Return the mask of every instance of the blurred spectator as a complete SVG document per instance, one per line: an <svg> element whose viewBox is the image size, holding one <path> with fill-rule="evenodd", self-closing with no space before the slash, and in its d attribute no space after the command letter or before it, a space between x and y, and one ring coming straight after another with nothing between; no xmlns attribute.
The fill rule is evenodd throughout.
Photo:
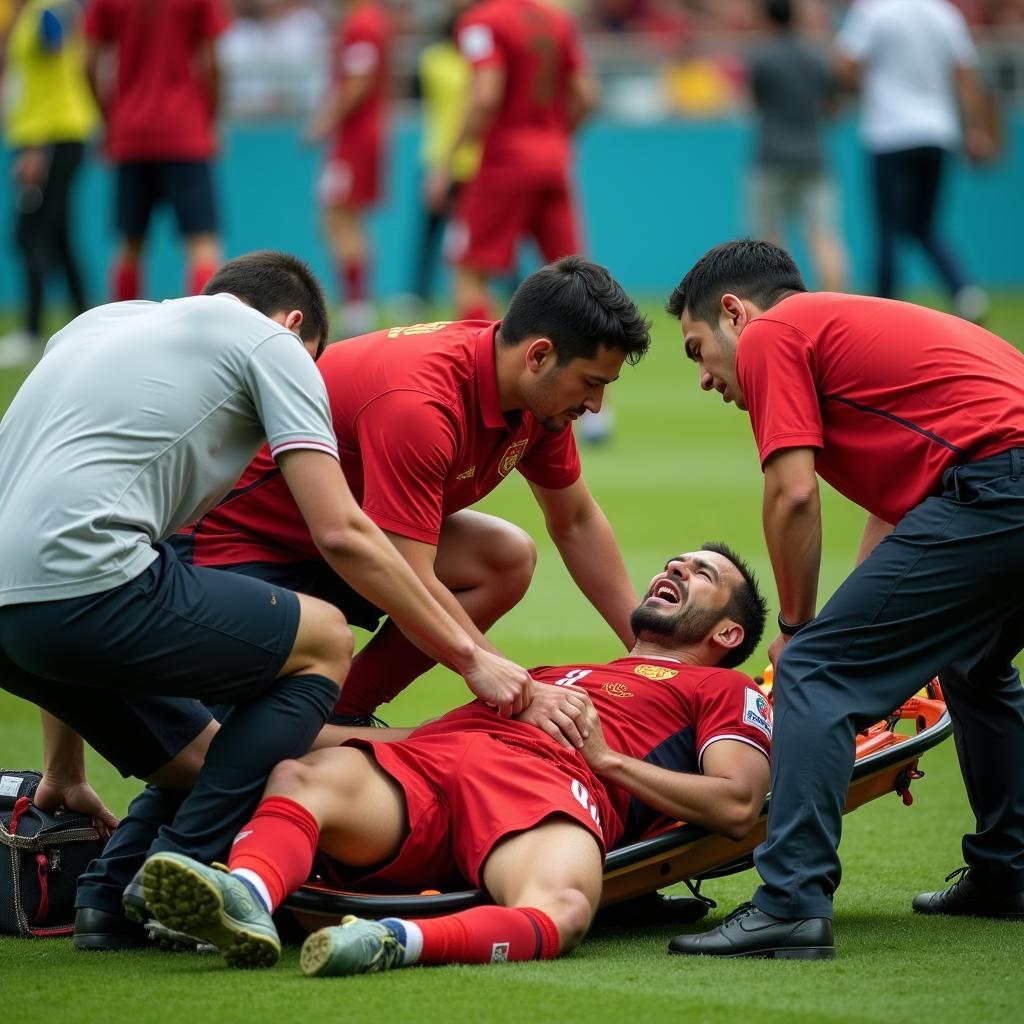
<svg viewBox="0 0 1024 1024"><path fill-rule="evenodd" d="M364 222L365 212L379 200L386 159L386 109L389 80L389 59L393 26L386 8L376 0L339 0L345 13L337 28L333 62L333 85L307 130L308 139L316 142L330 140L328 157L319 182L319 199L323 208L328 241L337 269L344 303L343 332L349 337L370 332L375 325L375 314L370 300L371 250Z"/></svg>
<svg viewBox="0 0 1024 1024"><path fill-rule="evenodd" d="M225 84L224 109L229 116L245 118L310 112L324 91L329 49L329 34L326 20L318 8L300 0L235 0L235 18L219 41L218 48Z"/></svg>
<svg viewBox="0 0 1024 1024"><path fill-rule="evenodd" d="M111 277L114 301L132 300L142 294L140 264L152 211L164 201L172 206L185 243L187 259L186 293L198 293L219 266L221 257L212 168L219 79L215 42L228 21L219 0L92 0L87 8L86 31L89 42L87 63L90 79L107 123L106 150L116 169L116 228L120 240ZM113 85L101 79L101 67L105 59L117 59Z"/></svg>
<svg viewBox="0 0 1024 1024"><path fill-rule="evenodd" d="M71 301L78 314L86 309L85 289L71 239L71 195L73 183L83 158L85 145L97 122L97 113L85 74L81 5L75 0L20 0L6 44L5 129L6 142L14 152L12 193L17 214L15 237L24 267L25 297L21 327L0 340L0 366L22 365L41 355L42 319L45 278L52 269L63 272Z"/></svg>
<svg viewBox="0 0 1024 1024"><path fill-rule="evenodd" d="M976 68L977 53L962 15L948 0L855 0L837 42L841 73L852 83L860 83L862 91L862 138L872 160L878 238L877 295L890 298L895 294L895 251L898 236L913 238L931 260L952 297L957 314L969 320L981 320L989 301L983 290L970 283L947 245L940 240L936 218L937 202L947 153L961 142L958 102L963 119L963 145L968 157L977 160L991 159L995 144L986 122L984 89Z"/></svg>
<svg viewBox="0 0 1024 1024"><path fill-rule="evenodd" d="M425 175L423 227L417 257L413 292L420 302L426 304L432 300L432 284L440 246L441 234L463 184L475 175L480 161L480 143L469 142L453 149L464 120L470 96L471 68L456 45L455 28L458 15L469 3L465 0L451 14L442 37L424 48L419 61L419 77L424 119L422 157ZM451 157L450 185L444 196L431 196L426 186L433 174L444 167L450 153Z"/></svg>
<svg viewBox="0 0 1024 1024"><path fill-rule="evenodd" d="M770 34L748 51L750 89L757 117L756 163L750 182L751 216L753 236L784 246L787 223L796 222L806 234L821 290L840 291L845 287L846 255L838 234L835 192L825 166L822 136L823 122L835 107L836 82L828 52L802 37L795 24L791 0L764 0L763 7Z"/></svg>

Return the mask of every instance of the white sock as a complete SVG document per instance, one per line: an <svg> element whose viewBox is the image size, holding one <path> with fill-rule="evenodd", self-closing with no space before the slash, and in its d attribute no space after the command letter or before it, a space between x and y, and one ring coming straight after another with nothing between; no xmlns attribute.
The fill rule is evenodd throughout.
<svg viewBox="0 0 1024 1024"><path fill-rule="evenodd" d="M254 888L268 913L272 913L273 909L272 900L268 889L262 878L252 870L244 868L235 868L230 873L243 879L249 883Z"/></svg>
<svg viewBox="0 0 1024 1024"><path fill-rule="evenodd" d="M403 919L393 918L382 919L380 923L391 927L398 933L401 939L404 935L403 943L405 951L402 961L403 966L412 965L418 963L422 952L423 942L422 930L414 922Z"/></svg>

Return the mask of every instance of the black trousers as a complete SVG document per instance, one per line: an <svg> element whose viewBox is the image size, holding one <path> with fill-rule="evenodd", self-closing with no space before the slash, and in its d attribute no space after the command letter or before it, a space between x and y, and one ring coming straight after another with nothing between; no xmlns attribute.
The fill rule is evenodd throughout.
<svg viewBox="0 0 1024 1024"><path fill-rule="evenodd" d="M841 873L838 852L843 810L854 759L856 733L886 715L938 674L953 722L956 747L977 829L963 838L964 861L999 882L1024 889L1024 689L1011 660L1024 646L1024 450L1015 450L946 471L942 493L917 505L839 588L812 623L788 644L776 669L771 791L767 839L754 854L763 883L753 898L759 908L779 917L829 917Z"/></svg>
<svg viewBox="0 0 1024 1024"><path fill-rule="evenodd" d="M42 328L42 312L45 280L50 271L59 270L65 278L70 298L77 313L83 312L87 306L81 272L72 247L70 197L74 179L83 160L84 144L80 142L62 142L46 147L50 156L48 177L42 187L22 189L17 198L16 244L22 256L25 285L25 326L30 333L40 337Z"/></svg>
<svg viewBox="0 0 1024 1024"><path fill-rule="evenodd" d="M873 176L877 226L877 296L889 298L895 297L895 259L897 242L902 237L911 239L921 247L936 269L949 293L954 294L968 282L951 252L939 236L936 221L939 194L947 153L939 147L928 146L873 154Z"/></svg>

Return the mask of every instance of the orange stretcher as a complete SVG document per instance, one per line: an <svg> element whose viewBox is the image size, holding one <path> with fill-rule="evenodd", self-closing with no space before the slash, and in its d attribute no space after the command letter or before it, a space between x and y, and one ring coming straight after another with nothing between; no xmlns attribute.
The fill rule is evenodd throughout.
<svg viewBox="0 0 1024 1024"><path fill-rule="evenodd" d="M611 851L605 859L602 908L662 889L677 882L686 882L695 893L703 880L725 876L753 866L753 849L764 839L769 797L756 824L744 839L737 841L711 833L698 826L681 823L659 833ZM907 806L912 802L910 784L924 774L917 767L922 754L947 738L953 730L938 681L934 680L887 718L858 735L855 761L845 809L847 813L878 797L896 792ZM292 895L285 904L305 930L313 930L337 923L346 913L366 917L405 916L420 917L451 913L491 901L482 888L440 893L434 890L407 894L370 894L336 889L314 878ZM770 694L770 680L761 687Z"/></svg>

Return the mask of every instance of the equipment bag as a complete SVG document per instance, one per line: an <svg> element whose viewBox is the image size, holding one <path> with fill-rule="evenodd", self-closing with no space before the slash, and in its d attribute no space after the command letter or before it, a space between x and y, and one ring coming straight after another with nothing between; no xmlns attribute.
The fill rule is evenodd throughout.
<svg viewBox="0 0 1024 1024"><path fill-rule="evenodd" d="M75 896L79 877L102 849L103 842L88 816L73 812L50 814L37 807L31 799L42 776L38 771L0 770L0 933L28 937L67 936L73 932Z"/></svg>

